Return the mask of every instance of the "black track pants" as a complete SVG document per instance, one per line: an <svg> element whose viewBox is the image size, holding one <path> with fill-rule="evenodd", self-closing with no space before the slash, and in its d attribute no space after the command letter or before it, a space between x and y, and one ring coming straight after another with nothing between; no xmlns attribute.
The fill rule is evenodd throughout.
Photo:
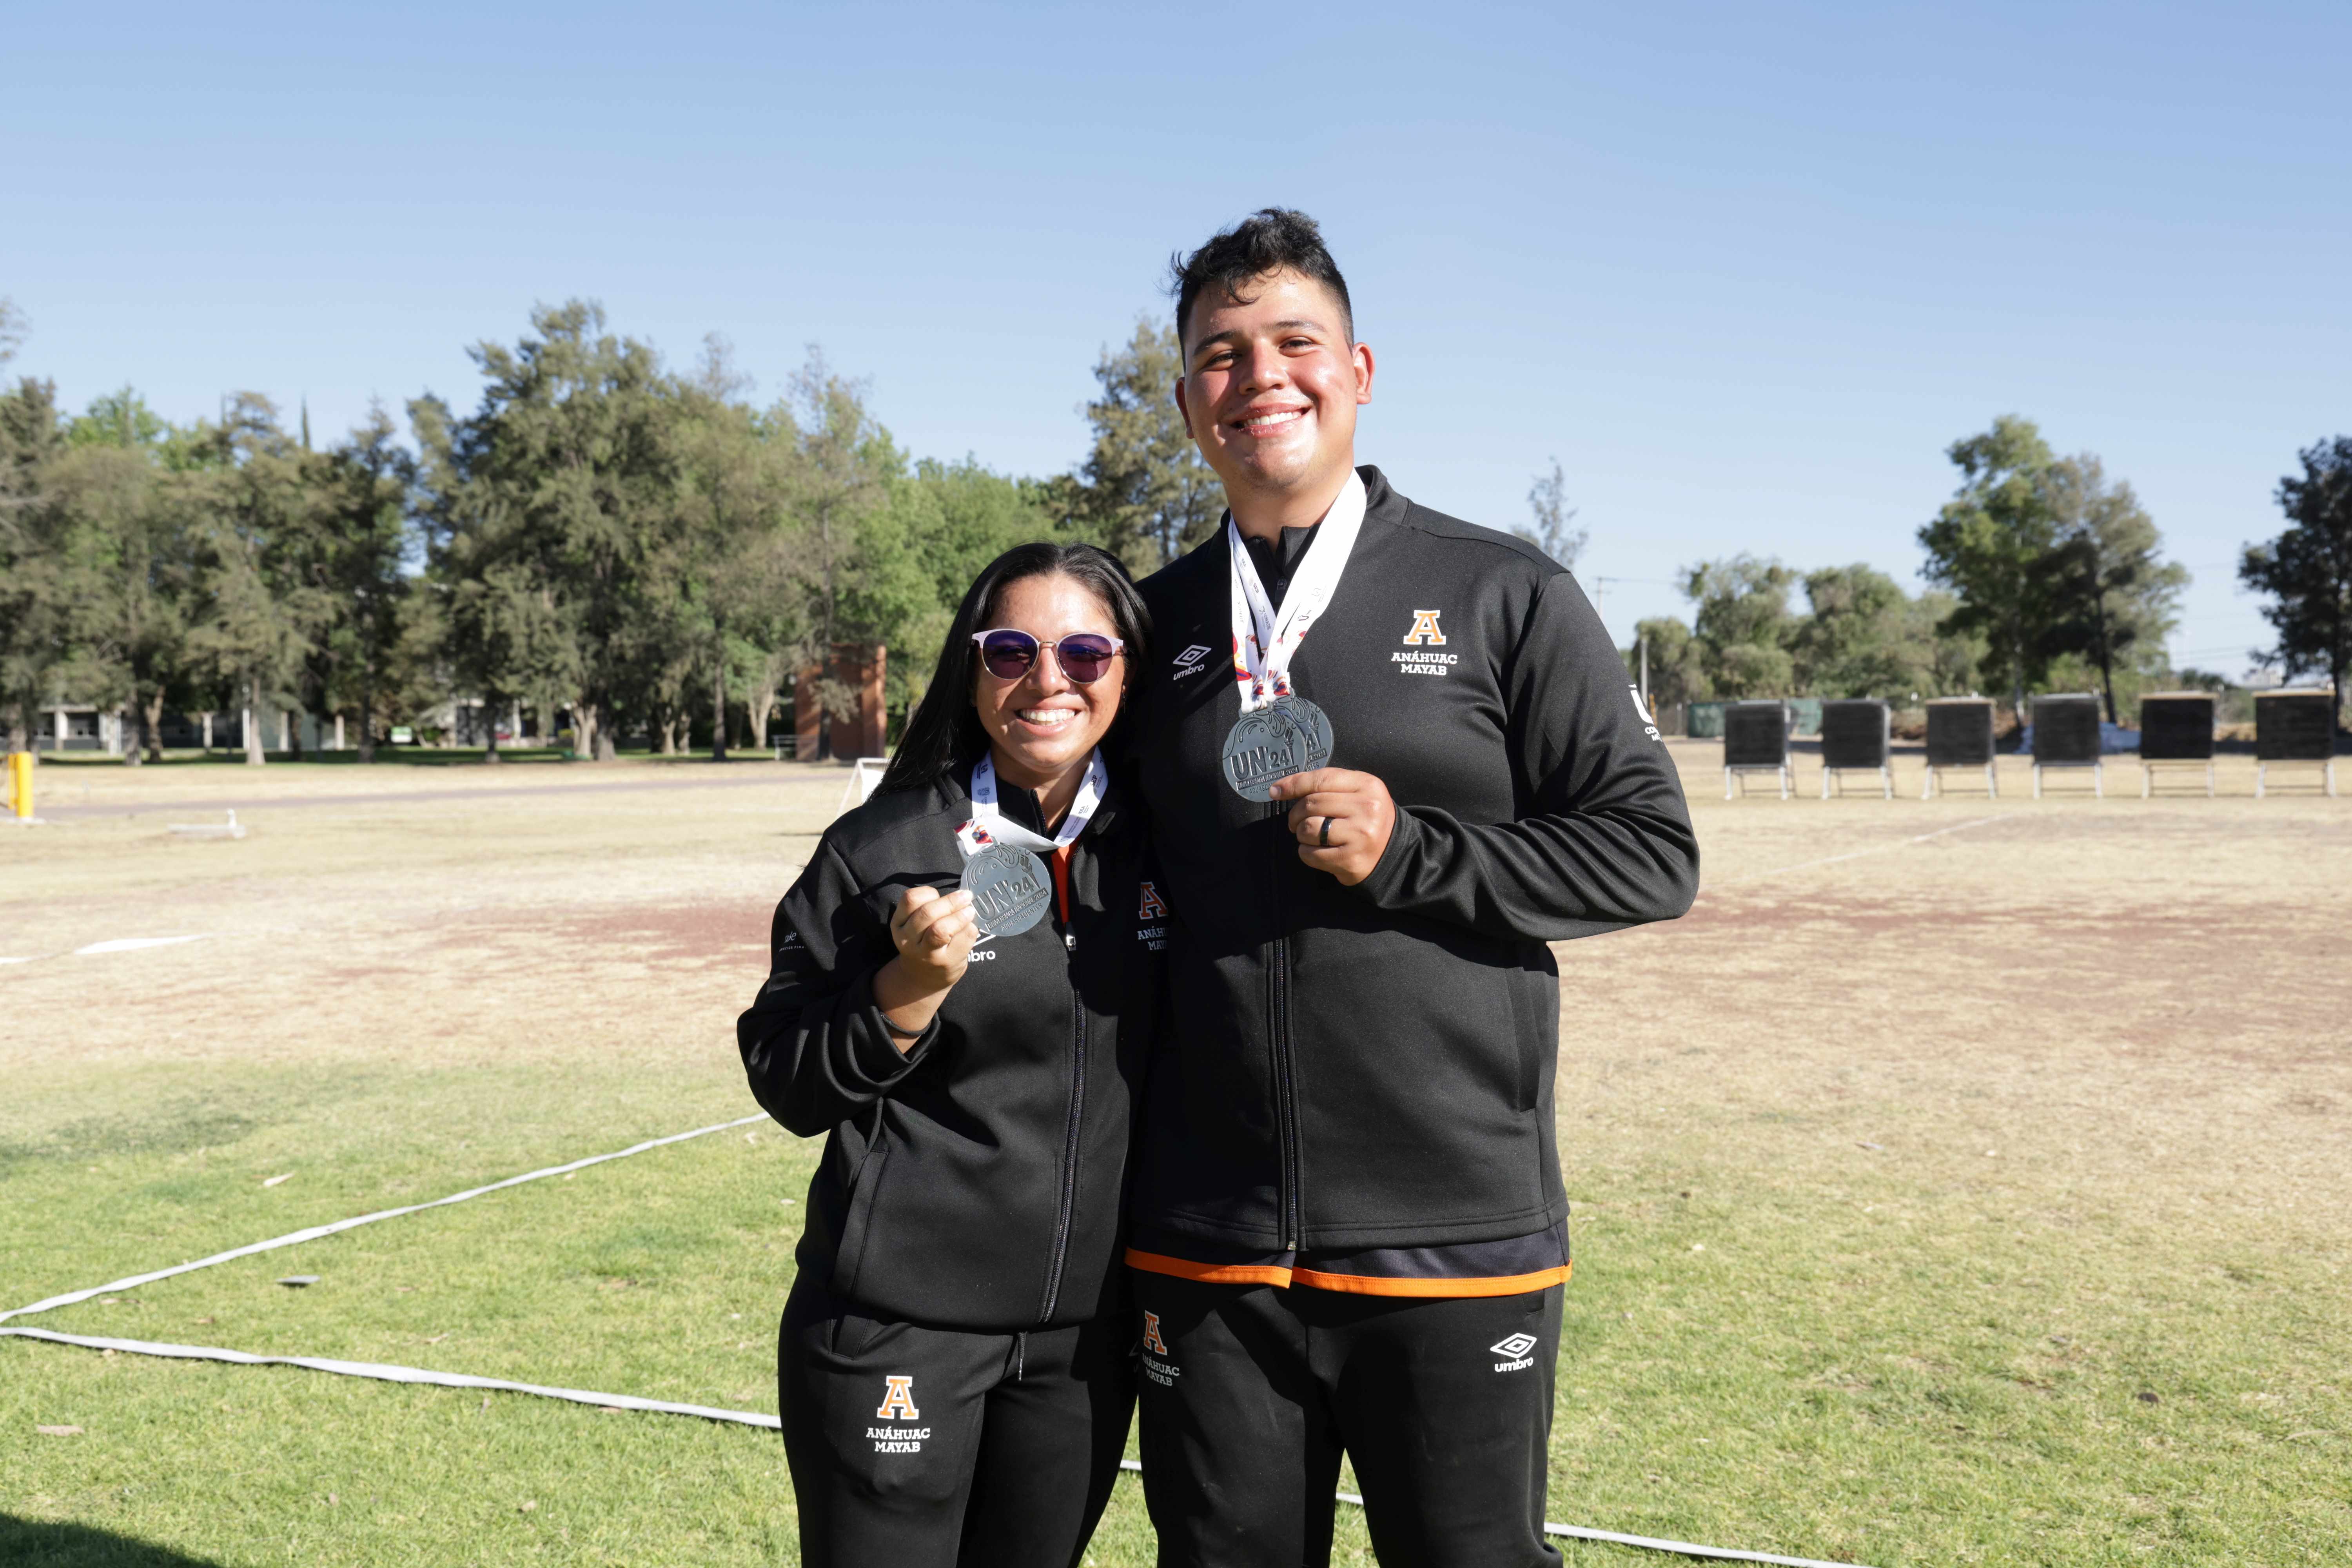
<svg viewBox="0 0 2352 1568"><path fill-rule="evenodd" d="M1123 1311L1082 1325L1018 1334L939 1329L875 1319L803 1279L789 1295L779 1340L780 1412L798 1508L803 1568L1066 1568L1077 1563L1110 1494L1132 1413L1132 1316Z"/></svg>
<svg viewBox="0 0 2352 1568"><path fill-rule="evenodd" d="M1542 1533L1561 1288L1507 1297L1433 1300L1362 1296L1309 1289L1209 1285L1138 1270L1133 1276L1142 1344L1140 1440L1145 1489L1164 1568L1318 1568L1328 1562L1337 1472L1343 1449L1352 1461L1365 1501L1372 1546L1383 1568L1535 1568L1561 1562Z"/></svg>

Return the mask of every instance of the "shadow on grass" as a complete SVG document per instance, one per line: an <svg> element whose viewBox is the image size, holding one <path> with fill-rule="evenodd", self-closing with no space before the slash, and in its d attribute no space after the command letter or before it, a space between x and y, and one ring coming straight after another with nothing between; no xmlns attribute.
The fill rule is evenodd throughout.
<svg viewBox="0 0 2352 1568"><path fill-rule="evenodd" d="M45 1568L217 1568L214 1560L196 1558L165 1547L78 1524L28 1521L0 1512L0 1563L38 1564Z"/></svg>

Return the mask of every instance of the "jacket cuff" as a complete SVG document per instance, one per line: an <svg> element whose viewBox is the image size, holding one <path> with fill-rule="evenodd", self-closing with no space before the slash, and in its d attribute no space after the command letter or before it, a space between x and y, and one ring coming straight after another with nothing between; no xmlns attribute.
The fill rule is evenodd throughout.
<svg viewBox="0 0 2352 1568"><path fill-rule="evenodd" d="M859 977L849 999L850 1015L857 1024L850 1032L850 1043L856 1066L876 1089L886 1088L917 1066L940 1032L938 1013L902 1053L874 994L875 972L871 971Z"/></svg>
<svg viewBox="0 0 2352 1568"><path fill-rule="evenodd" d="M1407 877L1408 869L1418 857L1425 830L1419 819L1407 807L1398 806L1390 837L1371 873L1351 890L1381 907L1388 906Z"/></svg>

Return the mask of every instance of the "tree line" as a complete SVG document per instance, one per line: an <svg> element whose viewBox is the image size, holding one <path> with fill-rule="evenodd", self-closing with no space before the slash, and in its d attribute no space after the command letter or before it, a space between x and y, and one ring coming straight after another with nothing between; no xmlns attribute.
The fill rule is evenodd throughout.
<svg viewBox="0 0 2352 1568"><path fill-rule="evenodd" d="M815 702L835 717L854 712L858 694L828 655L840 645L888 645L887 707L900 714L919 696L962 591L986 561L1022 540L1054 537L1098 542L1145 573L1207 537L1223 501L1167 395L1178 364L1172 331L1145 323L1097 364L1091 449L1073 472L1039 479L1003 476L975 460L911 459L870 411L866 389L812 353L780 399L761 404L716 336L691 366L673 370L649 342L611 332L598 306L578 300L535 311L520 339L471 349L482 384L469 408L427 393L404 408L412 446L384 408L323 447L259 394L225 397L216 417L174 426L128 388L68 414L47 381L24 376L0 395L0 718L21 746L61 695L126 711L132 760L159 758L163 712L283 711L349 717L363 760L395 725L420 721L459 695L482 706L492 756L502 714L567 715L576 752L610 759L625 734L676 752L698 728L719 756L730 742L764 747L780 697L814 668ZM0 363L23 341L22 319L0 305ZM246 725L247 760L263 760L262 735Z"/></svg>
<svg viewBox="0 0 2352 1568"><path fill-rule="evenodd" d="M1639 623L1656 701L1800 695L1915 700L1990 689L2006 696L2021 721L2029 690L2090 689L2102 696L2110 722L2160 684L2220 688L2220 676L2170 667L2166 647L2188 571L2163 559L2160 531L2126 481L2111 480L2095 455L2057 455L2031 420L2008 415L1948 449L1960 479L1951 499L1917 532L1930 590L1914 598L1889 576L1861 564L1799 574L1777 561L1744 555L1685 568L1680 586L1696 609L1690 623L1665 616ZM2277 539L2244 549L2240 579L2265 595L2277 643L2247 655L2294 678L2325 673L2343 696L2352 657L2352 438L2338 437L2301 453L2304 472L2282 480L2276 498L2290 524ZM1808 604L1801 615L1790 603L1800 585Z"/></svg>
<svg viewBox="0 0 2352 1568"><path fill-rule="evenodd" d="M128 387L69 414L48 381L23 376L0 393L0 722L26 745L45 706L65 695L127 713L133 757L160 757L163 714L274 710L352 720L363 758L398 724L416 724L459 697L480 704L493 756L499 714L530 713L544 741L561 711L577 752L609 759L626 736L677 752L698 731L714 750L764 745L781 699L806 669L824 713L846 717L858 697L831 656L842 645L888 645L887 708L901 715L919 695L963 588L985 561L1024 539L1095 542L1146 574L1209 537L1223 500L1168 393L1181 366L1173 331L1147 318L1095 364L1089 448L1070 471L1036 479L905 453L870 410L866 389L813 352L778 399L761 404L716 335L681 369L577 300L533 311L527 332L469 350L481 384L467 407L427 393L404 407L406 431L382 407L325 446L257 393L225 396L215 418L173 425ZM1992 687L2016 701L2053 681L2103 691L2111 714L2159 676L2184 571L2162 560L2157 529L2126 484L2109 481L2094 456L2057 457L2030 421L2010 416L1950 447L1958 489L1919 533L1933 589L1916 597L1865 564L1801 573L1749 555L1694 565L1682 575L1694 616L1641 622L1654 698L1664 701L1796 694L1935 696ZM2253 655L2344 681L2352 656L2352 437L2314 447L2277 493L2292 526L2243 555L2241 577L2267 595L2279 646ZM1585 541L1557 461L1531 488L1524 535L1571 567ZM0 365L23 343L24 319L0 300ZM264 755L257 726L245 725L248 761Z"/></svg>

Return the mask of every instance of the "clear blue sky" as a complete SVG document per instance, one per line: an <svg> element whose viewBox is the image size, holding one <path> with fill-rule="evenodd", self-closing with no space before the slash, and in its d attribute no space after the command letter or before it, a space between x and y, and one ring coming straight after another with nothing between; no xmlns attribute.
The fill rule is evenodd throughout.
<svg viewBox="0 0 2352 1568"><path fill-rule="evenodd" d="M1298 205L1325 222L1381 368L1360 449L1417 500L1496 526L1523 521L1529 479L1557 454L1593 540L1580 569L1622 638L1638 614L1686 611L1666 582L1685 563L1746 549L1802 567L1864 560L1911 580L1916 529L1951 489L1946 446L2011 410L2134 483L2195 580L2173 647L2182 661L2236 671L2265 630L2232 580L2237 547L2280 526L2269 492L2302 445L2352 426L2352 5L1754 5L1073 8L731 5L96 6L15 3L0 33L0 283L35 326L16 369L54 377L69 405L129 382L183 420L247 387L309 408L324 435L428 388L470 406L469 342L519 334L531 303L586 295L681 363L716 329L772 394L812 343L871 384L876 410L910 450L1044 474L1080 457L1093 361L1161 296L1166 255L1261 204Z"/></svg>

